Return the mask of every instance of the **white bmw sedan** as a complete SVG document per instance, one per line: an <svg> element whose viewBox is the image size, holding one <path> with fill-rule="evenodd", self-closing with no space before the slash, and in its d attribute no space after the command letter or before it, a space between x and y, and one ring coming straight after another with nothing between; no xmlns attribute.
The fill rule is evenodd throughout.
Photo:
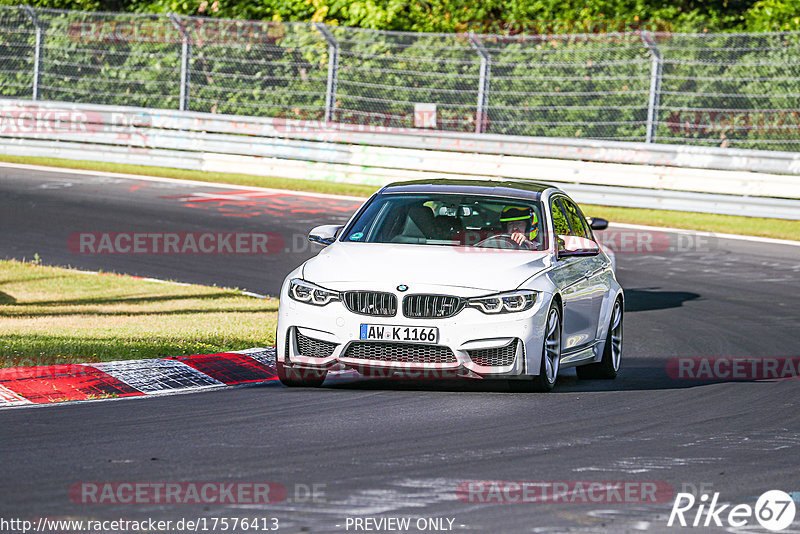
<svg viewBox="0 0 800 534"><path fill-rule="evenodd" d="M579 378L615 378L619 369L622 349L624 294L616 279L611 257L599 246L592 232L608 226L602 218L588 221L579 208L563 191L549 185L522 181L474 181L432 180L390 184L371 196L345 226L325 225L312 230L308 239L326 247L287 276L281 290L277 334L277 369L280 380L288 386L321 386L329 370L349 368L368 376L503 378L516 390L550 391L561 368L576 367Z"/></svg>

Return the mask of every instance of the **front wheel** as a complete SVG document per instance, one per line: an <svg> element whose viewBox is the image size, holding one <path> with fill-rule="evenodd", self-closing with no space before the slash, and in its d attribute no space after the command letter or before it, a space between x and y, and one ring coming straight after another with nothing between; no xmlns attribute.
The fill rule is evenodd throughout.
<svg viewBox="0 0 800 534"><path fill-rule="evenodd" d="M281 383L289 387L318 387L322 385L327 375L327 371L318 371L303 369L301 370L286 368L283 362L278 360L276 366L278 377Z"/></svg>
<svg viewBox="0 0 800 534"><path fill-rule="evenodd" d="M620 368L621 360L623 333L623 316L622 301L616 300L612 311L609 329L602 358L600 362L577 367L576 372L579 379L615 379Z"/></svg>
<svg viewBox="0 0 800 534"><path fill-rule="evenodd" d="M538 375L529 380L510 380L509 384L512 391L518 391L522 390L540 392L550 392L555 385L560 364L561 352L561 336L562 330L560 309L555 302L550 305L547 317L545 329L545 335L539 373Z"/></svg>

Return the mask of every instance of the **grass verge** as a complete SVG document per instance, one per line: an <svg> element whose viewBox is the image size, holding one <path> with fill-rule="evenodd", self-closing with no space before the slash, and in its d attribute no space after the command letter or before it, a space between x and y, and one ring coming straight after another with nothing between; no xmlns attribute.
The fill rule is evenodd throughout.
<svg viewBox="0 0 800 534"><path fill-rule="evenodd" d="M800 241L800 221L689 212L587 205L582 204L581 208L587 216L595 216L604 218L614 222L662 227L669 227L708 232L746 235Z"/></svg>
<svg viewBox="0 0 800 534"><path fill-rule="evenodd" d="M800 221L735 216L676 211L588 205L581 205L586 214L624 223L680 228L708 232L737 234L781 239L800 240ZM371 186L318 181L256 176L230 173L212 173L168 168L49 158L0 155L0 161L78 169L155 176L248 186L266 187L280 189L362 197L367 197L378 188Z"/></svg>
<svg viewBox="0 0 800 534"><path fill-rule="evenodd" d="M162 357L213 353L274 344L278 300L243 296L237 289L158 283L115 274L89 274L69 269L41 266L36 264L1 260L0 265L0 366L30 366Z"/></svg>

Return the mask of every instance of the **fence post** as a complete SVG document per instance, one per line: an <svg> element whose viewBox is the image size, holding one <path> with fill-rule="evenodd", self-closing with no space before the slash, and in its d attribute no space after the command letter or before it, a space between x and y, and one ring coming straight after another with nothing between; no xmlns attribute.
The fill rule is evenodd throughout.
<svg viewBox="0 0 800 534"><path fill-rule="evenodd" d="M645 45L652 56L648 110L645 143L655 143L657 124L658 126L658 110L660 98L660 91L662 72L663 56L656 43L651 32L645 30L641 32L641 37Z"/></svg>
<svg viewBox="0 0 800 534"><path fill-rule="evenodd" d="M487 112L491 61L491 57L478 36L470 31L469 37L470 45L477 51L481 58L479 80L476 118L475 133L485 133L487 124Z"/></svg>
<svg viewBox="0 0 800 534"><path fill-rule="evenodd" d="M32 100L37 101L40 97L40 81L41 73L42 51L44 36L44 31L39 21L37 14L31 6L26 5L19 6L23 9L35 28L35 41L34 58L32 88Z"/></svg>
<svg viewBox="0 0 800 534"><path fill-rule="evenodd" d="M326 91L325 106L325 123L332 122L334 118L335 104L338 80L339 45L336 39L324 23L315 23L315 27L320 31L327 43L329 48L329 56Z"/></svg>
<svg viewBox="0 0 800 534"><path fill-rule="evenodd" d="M189 38L189 33L186 28L181 22L179 16L173 13L169 13L168 15L172 23L181 35L182 44L181 49L180 86L179 109L183 111L189 110L189 101L190 79L189 66L191 55L191 48Z"/></svg>

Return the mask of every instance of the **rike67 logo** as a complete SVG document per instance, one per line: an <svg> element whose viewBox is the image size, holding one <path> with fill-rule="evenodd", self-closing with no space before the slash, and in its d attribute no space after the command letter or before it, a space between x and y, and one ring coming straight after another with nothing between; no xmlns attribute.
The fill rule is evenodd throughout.
<svg viewBox="0 0 800 534"><path fill-rule="evenodd" d="M698 500L692 493L677 493L668 521L667 526L718 527L736 527L755 526L756 521L762 527L771 531L781 531L790 526L794 520L796 512L796 505L792 497L786 492L779 490L771 490L762 494L757 500L754 507L748 504L719 504L719 492L715 492L712 497L704 493Z"/></svg>

